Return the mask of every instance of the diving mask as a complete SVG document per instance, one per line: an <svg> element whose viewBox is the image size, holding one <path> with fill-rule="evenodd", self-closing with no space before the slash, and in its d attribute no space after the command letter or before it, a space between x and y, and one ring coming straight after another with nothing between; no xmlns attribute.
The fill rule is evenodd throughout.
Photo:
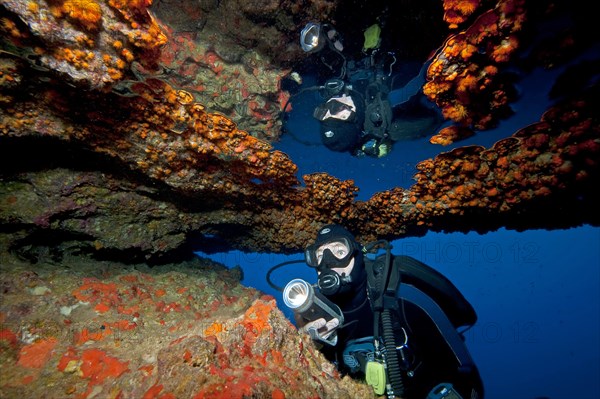
<svg viewBox="0 0 600 399"><path fill-rule="evenodd" d="M328 296L348 291L352 282L351 272L353 268L351 262L355 255L355 248L349 240L343 237L317 245L309 246L305 252L306 261L309 266L316 267L318 271L318 278L317 285L319 289L324 295ZM348 267L350 270L343 270ZM335 269L339 271L331 270Z"/></svg>
<svg viewBox="0 0 600 399"><path fill-rule="evenodd" d="M327 242L316 245L314 244L307 247L305 251L305 260L308 265L315 268L342 268L347 266L355 253L356 246L348 239L344 237L339 237Z"/></svg>

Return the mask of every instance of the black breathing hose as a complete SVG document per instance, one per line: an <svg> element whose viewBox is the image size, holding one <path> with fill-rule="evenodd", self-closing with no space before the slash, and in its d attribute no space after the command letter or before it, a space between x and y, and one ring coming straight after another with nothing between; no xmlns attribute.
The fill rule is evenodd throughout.
<svg viewBox="0 0 600 399"><path fill-rule="evenodd" d="M304 92L311 91L315 91L319 90L323 88L323 86L312 86L310 87L301 89L296 93L295 93L289 96L287 100L279 114L279 119L283 121L284 117L287 107L292 99L293 98L304 93Z"/></svg>
<svg viewBox="0 0 600 399"><path fill-rule="evenodd" d="M284 288L279 286L272 282L271 277L272 272L284 266L291 264L302 263L306 261L303 259L299 259L301 260L297 260L287 261L283 262L274 266L269 269L266 275L266 280L269 285L274 289L280 292L283 292Z"/></svg>
<svg viewBox="0 0 600 399"><path fill-rule="evenodd" d="M384 292L387 288L390 275L391 260L391 246L386 240L380 240L364 248L364 253L369 252L379 245L384 243L386 251L384 268L381 273L375 281L375 289L377 294L376 305L374 312L375 319L374 332L375 337L379 337L379 317L381 320L381 327L385 350L385 358L387 369L387 378L393 392L393 396L402 396L404 393L404 388L398 354L396 347L396 341L392 321L391 310L384 307Z"/></svg>
<svg viewBox="0 0 600 399"><path fill-rule="evenodd" d="M381 315L381 319L383 330L384 345L386 350L386 356L385 356L388 372L388 381L392 388L394 396L403 396L404 392L404 389L396 345L391 316L391 311L388 309L384 309Z"/></svg>
<svg viewBox="0 0 600 399"><path fill-rule="evenodd" d="M312 86L314 87L305 88L294 94L289 97L286 102L279 114L279 119L282 124L282 129L284 129L286 134L289 134L296 141L307 146L321 146L323 142L312 142L307 140L303 140L296 136L292 131L285 129L285 118L286 110L291 100L295 97L305 92L310 91L315 91L319 90L323 88L323 86Z"/></svg>

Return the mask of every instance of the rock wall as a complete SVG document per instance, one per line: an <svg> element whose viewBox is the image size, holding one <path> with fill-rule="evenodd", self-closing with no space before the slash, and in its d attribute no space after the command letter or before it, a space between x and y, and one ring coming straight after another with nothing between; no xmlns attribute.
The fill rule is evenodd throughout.
<svg viewBox="0 0 600 399"><path fill-rule="evenodd" d="M189 251L190 242L211 250L220 245L254 251L296 251L305 246L321 224L335 222L346 224L362 241L422 234L429 230L487 231L504 226L510 228L552 228L599 222L592 184L598 177L599 126L597 117L598 87L590 87L571 94L545 113L539 122L524 128L490 148L462 147L419 163L414 186L377 193L367 201L355 201L357 188L352 181L343 181L323 173L299 177L292 159L273 149L266 137L249 133L227 117L198 102L194 93L172 84L184 76L158 67L174 47L164 42L175 38L157 17L140 4L128 5L118 2L97 3L101 15L90 23L91 12L78 13L68 5L40 2L28 6L4 0L2 29L7 33L0 65L2 180L1 222L16 234L9 247L16 250L34 245L47 246L49 237L61 237L64 245L101 257L136 258L159 262ZM487 88L504 79L500 73L486 75L489 85L458 84L462 89L441 90L481 69L488 57L465 57L475 40L499 52L504 45L493 32L500 28L508 32L519 32L525 10L523 2L506 0L464 23L472 22L469 40L449 39L430 68L431 84L440 99L454 99L454 107L489 101ZM242 66L237 77L210 39L177 41L198 50L196 63L216 77L225 72L232 92L243 92L246 70ZM460 125L439 133L451 138L470 128ZM549 44L542 42L536 54L544 54L545 63L551 56ZM43 17L53 19L52 29L35 23ZM70 36L59 36L58 27L66 28ZM498 118L502 115L490 113L476 118ZM113 63L121 73L110 74ZM508 58L515 49L502 53ZM197 54L191 49L183 54Z"/></svg>
<svg viewBox="0 0 600 399"><path fill-rule="evenodd" d="M202 260L191 260L193 250L231 248L253 251L293 252L301 250L324 223L343 223L363 241L423 234L430 230L483 232L499 228L559 228L599 223L597 183L600 154L599 86L574 84L585 74L563 81L562 98L535 123L488 148L473 146L458 148L419 163L414 186L379 192L367 201L356 201L357 186L324 173L300 176L292 159L271 147L280 133L276 115L287 98L279 83L297 56L297 31L308 19L334 11L335 3L326 1L186 2L174 13L172 2L130 1L59 0L20 1L0 0L0 279L0 387L3 397L253 397L373 397L370 387L339 376L308 341L277 310L273 299L238 284L239 275ZM435 135L431 142L445 145L488 128L510 113L511 84L501 72L517 52L527 3L513 0L493 3L443 1L446 21L453 29L466 29L450 38L433 61L425 91L457 124ZM528 60L532 67L560 65L587 47L586 36L577 31L539 42Z"/></svg>
<svg viewBox="0 0 600 399"><path fill-rule="evenodd" d="M122 264L69 256L57 261L48 253L37 258L35 265L3 253L1 258L0 291L2 295L0 307L0 390L2 398L90 398L94 397L129 398L298 398L321 397L336 398L375 397L370 387L347 377L342 379L333 366L316 349L306 334L299 333L276 307L275 299L239 285L240 274L208 261L200 260L151 268L144 264Z"/></svg>

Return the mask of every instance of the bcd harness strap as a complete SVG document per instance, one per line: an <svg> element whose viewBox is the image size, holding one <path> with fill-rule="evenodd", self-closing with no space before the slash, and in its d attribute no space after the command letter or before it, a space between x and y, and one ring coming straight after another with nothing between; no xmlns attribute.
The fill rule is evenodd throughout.
<svg viewBox="0 0 600 399"><path fill-rule="evenodd" d="M386 253L383 268L379 271L375 269L381 268L381 263L376 261L367 263L368 290L374 315L374 333L373 340L375 351L375 357L386 362L387 376L387 392L390 397L403 395L404 388L397 348L401 346L396 341L391 322L391 314L393 310L399 311L399 301L407 301L421 309L434 323L439 332L457 360L459 372L469 372L475 367L472 359L464 344L463 339L442 309L432 298L416 287L401 281L401 272L391 257L391 246L385 240L369 245L372 249L379 244L386 244ZM382 357L378 339L383 338L385 349ZM363 355L360 366L365 371ZM363 344L360 349L364 353L365 345ZM384 328L380 332L380 326Z"/></svg>

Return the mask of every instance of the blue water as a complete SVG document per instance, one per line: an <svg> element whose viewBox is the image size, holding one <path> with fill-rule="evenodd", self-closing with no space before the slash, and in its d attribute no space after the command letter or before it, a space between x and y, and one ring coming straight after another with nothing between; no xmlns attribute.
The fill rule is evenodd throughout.
<svg viewBox="0 0 600 399"><path fill-rule="evenodd" d="M467 344L483 378L488 399L530 399L541 397L556 399L596 399L600 390L600 244L600 228L584 226L578 228L551 231L535 230L520 232L501 230L483 235L475 233L463 234L430 233L423 237L397 240L392 243L394 253L410 255L430 265L448 277L474 306L479 317L478 322L467 334ZM210 256L229 267L240 265L245 271L242 283L259 289L276 297L280 307L289 318L292 314L283 304L280 293L269 287L264 279L269 268L283 261L302 258L302 254L287 256L272 254L248 254L237 251ZM303 264L286 266L274 272L273 281L282 286L298 276L312 283L316 280L314 271Z"/></svg>
<svg viewBox="0 0 600 399"><path fill-rule="evenodd" d="M455 234L430 233L422 237L397 240L392 243L394 253L410 255L430 265L448 277L474 306L479 316L478 322L467 334L467 344L482 374L488 399L531 399L541 397L556 399L598 399L600 390L600 227L582 226L566 230L534 230L519 232L502 229L482 235L475 233ZM304 145L287 134L275 147L287 153L299 167L299 177L307 173L326 171L340 179L353 179L360 190L358 199L367 200L373 193L399 186L407 188L411 185L416 163L450 149L429 144L426 139L397 143L389 157L380 159L366 158L358 159L346 154L333 153L319 145ZM538 120L547 107L548 82L552 82L557 72L537 71L525 77L520 87L521 99L513 106L517 114L492 131L480 132L474 137L455 146L474 144L487 146ZM282 310L290 317L290 313L282 303L280 293L268 286L264 278L269 269L280 262L303 258L301 253L289 256L274 254L249 254L233 251L208 256L230 267L241 266L245 272L242 283L259 289L276 297ZM298 97L292 104L294 109L288 120L288 129L302 141L318 144L318 126L311 116L313 107L320 101L316 93L309 93ZM274 282L282 286L293 278L300 277L312 282L316 280L315 272L303 264L289 265L273 273Z"/></svg>

